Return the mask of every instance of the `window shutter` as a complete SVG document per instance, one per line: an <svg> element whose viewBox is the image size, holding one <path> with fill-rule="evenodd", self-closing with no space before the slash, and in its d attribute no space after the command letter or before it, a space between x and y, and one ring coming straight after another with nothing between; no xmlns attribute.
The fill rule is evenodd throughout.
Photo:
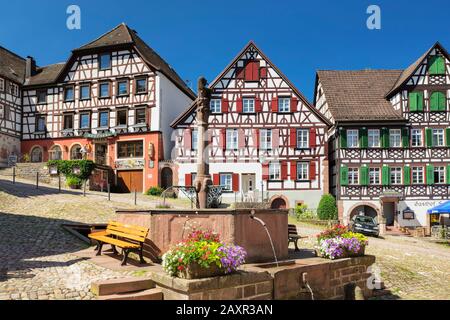
<svg viewBox="0 0 450 320"><path fill-rule="evenodd" d="M409 134L409 129L407 128L402 128L402 145L404 148L408 148L409 146L409 139L410 141Z"/></svg>
<svg viewBox="0 0 450 320"><path fill-rule="evenodd" d="M362 166L360 169L360 184L363 186L367 186L369 181L368 171L368 167L366 166Z"/></svg>
<svg viewBox="0 0 450 320"><path fill-rule="evenodd" d="M348 184L348 167L343 165L340 168L340 185L343 186L347 186Z"/></svg>
<svg viewBox="0 0 450 320"><path fill-rule="evenodd" d="M237 111L238 113L242 113L243 111L243 101L241 97L240 96L237 100Z"/></svg>
<svg viewBox="0 0 450 320"><path fill-rule="evenodd" d="M290 147L296 149L297 147L297 130L292 128L290 130Z"/></svg>
<svg viewBox="0 0 450 320"><path fill-rule="evenodd" d="M310 162L309 173L309 179L312 181L316 180L316 161L312 161Z"/></svg>
<svg viewBox="0 0 450 320"><path fill-rule="evenodd" d="M257 149L259 149L260 143L260 138L259 129L254 129L253 132L253 146Z"/></svg>
<svg viewBox="0 0 450 320"><path fill-rule="evenodd" d="M260 78L264 79L267 78L267 67L261 67L260 70Z"/></svg>
<svg viewBox="0 0 450 320"><path fill-rule="evenodd" d="M417 97L417 111L421 112L422 110L423 112L424 96L423 92L417 92L416 99Z"/></svg>
<svg viewBox="0 0 450 320"><path fill-rule="evenodd" d="M262 176L263 180L267 181L268 179L269 181L269 164L263 164L262 167Z"/></svg>
<svg viewBox="0 0 450 320"><path fill-rule="evenodd" d="M214 174L213 177L213 183L215 186L219 186L220 184L220 175L218 174Z"/></svg>
<svg viewBox="0 0 450 320"><path fill-rule="evenodd" d="M388 186L390 183L390 170L389 166L383 166L382 169L382 185L384 186Z"/></svg>
<svg viewBox="0 0 450 320"><path fill-rule="evenodd" d="M341 148L347 148L347 139L346 130L344 129L340 129L339 133L340 147Z"/></svg>
<svg viewBox="0 0 450 320"><path fill-rule="evenodd" d="M188 128L186 129L184 129L184 141L185 149L190 150L192 149L192 129Z"/></svg>
<svg viewBox="0 0 450 320"><path fill-rule="evenodd" d="M309 140L310 148L316 148L317 144L316 139L317 139L316 134L316 129L314 128L310 128L309 136Z"/></svg>
<svg viewBox="0 0 450 320"><path fill-rule="evenodd" d="M404 185L410 185L411 183L411 168L409 166L405 166L403 169L403 181Z"/></svg>
<svg viewBox="0 0 450 320"><path fill-rule="evenodd" d="M232 188L234 192L239 192L239 185L240 183L239 178L239 174L233 174L232 177Z"/></svg>
<svg viewBox="0 0 450 320"><path fill-rule="evenodd" d="M425 135L426 145L427 147L431 147L433 146L432 139L432 129L430 128L426 128L425 131Z"/></svg>
<svg viewBox="0 0 450 320"><path fill-rule="evenodd" d="M447 165L446 170L446 183L449 184L450 184L450 165Z"/></svg>
<svg viewBox="0 0 450 320"><path fill-rule="evenodd" d="M271 104L271 108L272 112L276 113L277 111L278 113L278 98L273 98Z"/></svg>
<svg viewBox="0 0 450 320"><path fill-rule="evenodd" d="M185 185L188 186L192 186L192 174L186 174L185 177Z"/></svg>
<svg viewBox="0 0 450 320"><path fill-rule="evenodd" d="M447 102L446 93L440 92L439 91L438 98L438 107L439 111L446 111L447 107Z"/></svg>
<svg viewBox="0 0 450 320"><path fill-rule="evenodd" d="M260 80L260 76L259 72L260 62L258 61L254 61L250 64L252 64L252 70L253 76L252 74L253 80L254 81L258 81Z"/></svg>
<svg viewBox="0 0 450 320"><path fill-rule="evenodd" d="M417 100L417 93L415 92L410 92L409 95L409 108L410 112L416 112L418 111Z"/></svg>
<svg viewBox="0 0 450 320"><path fill-rule="evenodd" d="M274 149L279 148L280 144L280 130L278 129L273 129L272 131L273 135L272 140L272 148Z"/></svg>
<svg viewBox="0 0 450 320"><path fill-rule="evenodd" d="M290 111L293 112L297 112L298 110L298 99L296 97L292 97L290 103Z"/></svg>
<svg viewBox="0 0 450 320"><path fill-rule="evenodd" d="M439 99L438 92L433 92L430 97L430 111L439 111Z"/></svg>
<svg viewBox="0 0 450 320"><path fill-rule="evenodd" d="M287 162L283 161L282 163L281 161L281 179L283 180L287 180Z"/></svg>
<svg viewBox="0 0 450 320"><path fill-rule="evenodd" d="M362 128L359 130L359 134L360 146L362 148L368 148L368 130L366 128Z"/></svg>
<svg viewBox="0 0 450 320"><path fill-rule="evenodd" d="M224 113L228 113L229 109L229 103L228 99L224 98L222 98L221 105L221 112Z"/></svg>
<svg viewBox="0 0 450 320"><path fill-rule="evenodd" d="M389 130L386 128L382 128L381 133L381 144L382 148L389 148Z"/></svg>
<svg viewBox="0 0 450 320"><path fill-rule="evenodd" d="M296 181L297 179L297 162L293 161L291 161L291 163L290 176L292 181Z"/></svg>
<svg viewBox="0 0 450 320"><path fill-rule="evenodd" d="M222 150L225 150L226 148L226 129L221 129L220 132L220 141L219 145Z"/></svg>
<svg viewBox="0 0 450 320"><path fill-rule="evenodd" d="M256 113L261 113L262 111L262 106L261 99L257 97L255 99L255 109Z"/></svg>
<svg viewBox="0 0 450 320"><path fill-rule="evenodd" d="M244 79L244 68L240 67L239 67L237 68L236 69L236 78L239 79Z"/></svg>
<svg viewBox="0 0 450 320"><path fill-rule="evenodd" d="M449 147L450 147L450 128L446 128L445 130L445 134L446 146Z"/></svg>
<svg viewBox="0 0 450 320"><path fill-rule="evenodd" d="M239 131L238 129L238 141L239 147L240 149L244 149L246 146L245 139L246 141L245 131L244 129L240 129Z"/></svg>
<svg viewBox="0 0 450 320"><path fill-rule="evenodd" d="M426 183L429 185L433 185L434 183L434 166L432 165L427 165L426 168Z"/></svg>
<svg viewBox="0 0 450 320"><path fill-rule="evenodd" d="M445 73L445 61L443 57L441 56L432 56L431 58L430 56L428 70L430 75L444 75Z"/></svg>
<svg viewBox="0 0 450 320"><path fill-rule="evenodd" d="M255 81L259 80L259 61L248 61L248 62L245 67L245 81Z"/></svg>
<svg viewBox="0 0 450 320"><path fill-rule="evenodd" d="M437 68L437 74L444 75L446 73L445 66L445 61L444 57L439 56L437 60L437 65L436 70Z"/></svg>

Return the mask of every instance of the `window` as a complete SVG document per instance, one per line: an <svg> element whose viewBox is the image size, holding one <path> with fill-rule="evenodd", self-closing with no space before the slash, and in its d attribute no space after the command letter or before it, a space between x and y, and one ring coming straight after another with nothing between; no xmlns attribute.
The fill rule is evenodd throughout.
<svg viewBox="0 0 450 320"><path fill-rule="evenodd" d="M65 114L63 117L63 129L65 130L69 130L73 129L73 118L74 120L73 114Z"/></svg>
<svg viewBox="0 0 450 320"><path fill-rule="evenodd" d="M300 149L309 148L309 130L304 129L300 129L298 130L297 131L297 148Z"/></svg>
<svg viewBox="0 0 450 320"><path fill-rule="evenodd" d="M35 163L39 163L43 161L42 153L42 149L39 147L34 147L31 152L31 162Z"/></svg>
<svg viewBox="0 0 450 320"><path fill-rule="evenodd" d="M90 128L90 114L88 113L83 113L81 114L80 115L80 129L85 129Z"/></svg>
<svg viewBox="0 0 450 320"><path fill-rule="evenodd" d="M402 168L400 167L393 167L395 168L390 168L390 184L401 184L402 182Z"/></svg>
<svg viewBox="0 0 450 320"><path fill-rule="evenodd" d="M62 160L62 152L60 147L58 146L54 146L49 152L49 160Z"/></svg>
<svg viewBox="0 0 450 320"><path fill-rule="evenodd" d="M10 88L10 94L14 96L19 97L20 95L19 90L19 86L16 84L11 82L10 85L9 90Z"/></svg>
<svg viewBox="0 0 450 320"><path fill-rule="evenodd" d="M281 179L281 168L279 163L270 163L269 166L269 180L276 181L282 180Z"/></svg>
<svg viewBox="0 0 450 320"><path fill-rule="evenodd" d="M423 184L424 182L424 168L422 167L412 167L412 183L415 184Z"/></svg>
<svg viewBox="0 0 450 320"><path fill-rule="evenodd" d="M244 98L243 101L243 113L254 113L255 111L255 100L253 99Z"/></svg>
<svg viewBox="0 0 450 320"><path fill-rule="evenodd" d="M36 126L37 132L45 132L46 130L46 121L45 116L38 116L36 120Z"/></svg>
<svg viewBox="0 0 450 320"><path fill-rule="evenodd" d="M71 148L70 157L71 160L81 160L83 159L83 155L81 151L81 149L82 149L80 145L76 144Z"/></svg>
<svg viewBox="0 0 450 320"><path fill-rule="evenodd" d="M432 129L432 145L438 147L444 146L444 129Z"/></svg>
<svg viewBox="0 0 450 320"><path fill-rule="evenodd" d="M87 100L91 98L91 88L89 84L84 84L80 86L80 100Z"/></svg>
<svg viewBox="0 0 450 320"><path fill-rule="evenodd" d="M348 148L357 148L359 145L359 131L357 130L347 130L347 144Z"/></svg>
<svg viewBox="0 0 450 320"><path fill-rule="evenodd" d="M226 146L228 150L237 150L238 148L238 130L234 129L230 129L226 130Z"/></svg>
<svg viewBox="0 0 450 320"><path fill-rule="evenodd" d="M106 98L110 97L110 83L108 82L103 82L99 84L99 97L102 98Z"/></svg>
<svg viewBox="0 0 450 320"><path fill-rule="evenodd" d="M135 123L138 124L145 124L146 122L146 109L144 108L140 108L135 110Z"/></svg>
<svg viewBox="0 0 450 320"><path fill-rule="evenodd" d="M10 120L10 107L7 105L0 105L0 119L3 119Z"/></svg>
<svg viewBox="0 0 450 320"><path fill-rule="evenodd" d="M120 96L125 96L129 94L129 81L127 80L119 80L117 83L117 95Z"/></svg>
<svg viewBox="0 0 450 320"><path fill-rule="evenodd" d="M40 104L45 104L47 101L47 90L38 90L37 93L37 103Z"/></svg>
<svg viewBox="0 0 450 320"><path fill-rule="evenodd" d="M221 113L221 100L219 99L212 99L210 102L210 109L211 113Z"/></svg>
<svg viewBox="0 0 450 320"><path fill-rule="evenodd" d="M380 146L380 130L378 129L369 129L368 132L368 147L373 148L381 147Z"/></svg>
<svg viewBox="0 0 450 320"><path fill-rule="evenodd" d="M348 183L351 185L357 185L359 180L359 172L358 168L348 168Z"/></svg>
<svg viewBox="0 0 450 320"><path fill-rule="evenodd" d="M0 91L4 92L5 90L5 80L2 78L0 78Z"/></svg>
<svg viewBox="0 0 450 320"><path fill-rule="evenodd" d="M64 100L65 102L69 102L74 101L74 88L73 86L69 86L64 88Z"/></svg>
<svg viewBox="0 0 450 320"><path fill-rule="evenodd" d="M142 78L140 79L136 79L136 94L146 93L147 91L147 80L146 78Z"/></svg>
<svg viewBox="0 0 450 320"><path fill-rule="evenodd" d="M423 141L422 130L420 129L412 129L411 132L411 145L414 147L419 147L423 146Z"/></svg>
<svg viewBox="0 0 450 320"><path fill-rule="evenodd" d="M117 110L117 121L116 125L119 126L127 126L127 123L128 113L126 109L119 109L121 110Z"/></svg>
<svg viewBox="0 0 450 320"><path fill-rule="evenodd" d="M99 57L99 69L102 70L107 70L111 68L111 54L109 53L104 53L106 54L101 54Z"/></svg>
<svg viewBox="0 0 450 320"><path fill-rule="evenodd" d="M101 111L99 114L99 127L100 127L104 128L109 127L109 111Z"/></svg>
<svg viewBox="0 0 450 320"><path fill-rule="evenodd" d="M369 184L372 185L379 185L380 183L380 168L369 168Z"/></svg>
<svg viewBox="0 0 450 320"><path fill-rule="evenodd" d="M298 162L297 165L297 180L301 181L308 180L309 180L309 163L307 162Z"/></svg>
<svg viewBox="0 0 450 320"><path fill-rule="evenodd" d="M278 101L278 112L282 113L283 112L290 112L290 98L279 98Z"/></svg>
<svg viewBox="0 0 450 320"><path fill-rule="evenodd" d="M401 147L401 129L390 129L389 137L390 141L389 146L392 147Z"/></svg>
<svg viewBox="0 0 450 320"><path fill-rule="evenodd" d="M445 167L441 166L437 166L439 167L434 167L434 183L439 184L444 184L445 182Z"/></svg>
<svg viewBox="0 0 450 320"><path fill-rule="evenodd" d="M269 129L264 129L260 130L260 149L264 150L268 150L272 149L272 131Z"/></svg>
<svg viewBox="0 0 450 320"><path fill-rule="evenodd" d="M225 191L231 191L232 189L232 174L220 174L220 185L223 186Z"/></svg>
<svg viewBox="0 0 450 320"><path fill-rule="evenodd" d="M129 141L125 142L118 142L117 144L118 154L118 158L139 158L143 157L143 141Z"/></svg>
<svg viewBox="0 0 450 320"><path fill-rule="evenodd" d="M198 148L197 149L198 143L198 130L192 130L191 139L191 149L193 150L197 150Z"/></svg>

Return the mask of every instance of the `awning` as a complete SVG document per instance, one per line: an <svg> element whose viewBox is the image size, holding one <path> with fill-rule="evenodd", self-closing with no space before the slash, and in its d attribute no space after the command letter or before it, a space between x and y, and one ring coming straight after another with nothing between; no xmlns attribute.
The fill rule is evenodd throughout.
<svg viewBox="0 0 450 320"><path fill-rule="evenodd" d="M447 201L433 208L427 210L427 213L430 214L450 214L450 201Z"/></svg>

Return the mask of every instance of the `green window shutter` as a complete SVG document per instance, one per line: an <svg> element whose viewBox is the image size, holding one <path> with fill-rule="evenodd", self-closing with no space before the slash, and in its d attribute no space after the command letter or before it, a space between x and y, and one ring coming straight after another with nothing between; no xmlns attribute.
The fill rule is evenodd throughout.
<svg viewBox="0 0 450 320"><path fill-rule="evenodd" d="M417 112L418 110L417 101L418 101L417 97L417 93L415 92L410 92L409 95L409 106L410 112Z"/></svg>
<svg viewBox="0 0 450 320"><path fill-rule="evenodd" d="M387 166L383 166L382 169L382 185L384 186L388 186L390 183L390 168Z"/></svg>
<svg viewBox="0 0 450 320"><path fill-rule="evenodd" d="M434 166L432 165L427 165L426 170L426 182L429 186L430 185L434 184Z"/></svg>
<svg viewBox="0 0 450 320"><path fill-rule="evenodd" d="M363 148L368 148L368 130L365 128L361 128L359 131L359 139L360 147Z"/></svg>
<svg viewBox="0 0 450 320"><path fill-rule="evenodd" d="M438 110L441 111L446 111L447 108L446 107L447 104L446 99L446 94L442 92L438 92Z"/></svg>
<svg viewBox="0 0 450 320"><path fill-rule="evenodd" d="M404 148L408 148L409 146L409 139L410 141L409 134L409 129L407 128L403 128L402 131L402 145Z"/></svg>
<svg viewBox="0 0 450 320"><path fill-rule="evenodd" d="M433 146L432 143L432 129L430 128L426 128L425 131L425 135L426 145L427 147L431 147Z"/></svg>
<svg viewBox="0 0 450 320"><path fill-rule="evenodd" d="M445 65L445 61L444 57L439 57L437 60L437 73L441 75L445 75L446 74Z"/></svg>
<svg viewBox="0 0 450 320"><path fill-rule="evenodd" d="M429 60L428 70L430 75L444 75L445 73L445 59L441 56L431 56Z"/></svg>
<svg viewBox="0 0 450 320"><path fill-rule="evenodd" d="M367 166L362 166L360 169L360 185L365 186L367 186L369 181L369 171Z"/></svg>
<svg viewBox="0 0 450 320"><path fill-rule="evenodd" d="M446 109L446 97L444 93L440 92L433 92L430 97L430 111L445 111Z"/></svg>
<svg viewBox="0 0 450 320"><path fill-rule="evenodd" d="M418 110L420 112L424 110L423 103L424 105L424 96L423 92L417 92L416 99L417 97L417 112Z"/></svg>
<svg viewBox="0 0 450 320"><path fill-rule="evenodd" d="M446 183L449 184L450 184L450 165L447 165L446 170Z"/></svg>
<svg viewBox="0 0 450 320"><path fill-rule="evenodd" d="M450 128L446 128L445 130L445 134L446 146L449 147L450 147Z"/></svg>
<svg viewBox="0 0 450 320"><path fill-rule="evenodd" d="M404 169L403 179L404 181L404 185L410 185L411 183L411 168L409 166L405 166Z"/></svg>
<svg viewBox="0 0 450 320"><path fill-rule="evenodd" d="M340 169L340 182L341 186L347 186L348 184L348 167L343 165Z"/></svg>
<svg viewBox="0 0 450 320"><path fill-rule="evenodd" d="M340 132L340 148L347 148L347 134L345 129L341 129Z"/></svg>
<svg viewBox="0 0 450 320"><path fill-rule="evenodd" d="M381 147L384 148L389 148L389 130L386 128L382 128L381 133Z"/></svg>

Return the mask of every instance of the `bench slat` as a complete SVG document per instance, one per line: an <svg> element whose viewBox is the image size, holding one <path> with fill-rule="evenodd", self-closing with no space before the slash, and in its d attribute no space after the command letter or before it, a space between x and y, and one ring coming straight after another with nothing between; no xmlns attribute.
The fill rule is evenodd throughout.
<svg viewBox="0 0 450 320"><path fill-rule="evenodd" d="M118 226L109 226L108 225L107 230L110 230L124 233L125 234L133 235L134 236L145 237L147 236L147 232L143 231L130 230L130 229Z"/></svg>
<svg viewBox="0 0 450 320"><path fill-rule="evenodd" d="M140 246L139 244L135 244L133 243L120 240L111 238L112 237L104 236L97 236L94 234L90 234L89 237L96 240L106 243L112 244L122 248L139 248Z"/></svg>
<svg viewBox="0 0 450 320"><path fill-rule="evenodd" d="M122 227L130 229L144 232L148 232L149 229L148 228L134 225L130 225L121 223L116 221L112 221L108 223L110 224L109 225Z"/></svg>
<svg viewBox="0 0 450 320"><path fill-rule="evenodd" d="M126 238L132 240L140 242L145 242L146 237L144 236L138 236L114 230L109 229L105 232L110 235L115 235L122 238Z"/></svg>

